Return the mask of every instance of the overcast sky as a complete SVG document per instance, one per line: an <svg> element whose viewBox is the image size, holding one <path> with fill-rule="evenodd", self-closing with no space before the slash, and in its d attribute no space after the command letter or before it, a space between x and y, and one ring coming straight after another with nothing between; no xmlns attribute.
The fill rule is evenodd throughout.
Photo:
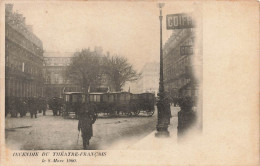
<svg viewBox="0 0 260 166"><path fill-rule="evenodd" d="M17 11L26 17L26 24L33 25L33 32L43 41L43 47L45 52L72 52L90 47L92 49L96 46L102 47L104 52L108 51L112 54L118 54L127 57L134 66L139 70L145 62L159 61L159 10L155 2L128 2L73 2L31 3L14 3L14 11ZM165 42L172 32L171 30L166 30L165 25L166 23L165 18L166 14L170 14L186 12L191 12L195 2L175 2L173 3L167 2L163 10L164 19L163 22L163 41Z"/></svg>

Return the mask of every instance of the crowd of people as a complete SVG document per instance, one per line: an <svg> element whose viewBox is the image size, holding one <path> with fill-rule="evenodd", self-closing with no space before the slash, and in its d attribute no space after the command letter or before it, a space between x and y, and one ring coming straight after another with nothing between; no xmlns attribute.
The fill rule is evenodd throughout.
<svg viewBox="0 0 260 166"><path fill-rule="evenodd" d="M191 101L192 99L193 106L196 106L197 102L197 98L195 97L168 97L169 99L170 105L173 105L175 107L180 107L181 103L183 103L183 99L184 100L188 98L190 98Z"/></svg>
<svg viewBox="0 0 260 166"><path fill-rule="evenodd" d="M53 115L56 116L60 115L61 113L62 102L61 98L55 97L52 98L48 100L42 97L23 98L13 97L6 97L5 102L5 116L6 116L11 113L11 117L16 118L19 114L21 118L22 117L26 116L27 112L29 112L32 119L33 117L37 118L37 113L43 113L43 116L47 115L46 114L46 110L49 109L53 111ZM78 131L82 133L81 134L83 142L83 149L88 149L89 143L90 140L93 135L93 128L92 126L95 122L97 117L95 113L94 112L94 106L88 103L84 103L86 104L82 104L78 105L77 110L78 117L79 121L78 122Z"/></svg>
<svg viewBox="0 0 260 166"><path fill-rule="evenodd" d="M27 112L29 112L32 119L33 117L36 118L37 118L37 113L43 113L43 116L47 115L46 114L47 109L49 106L49 109L53 110L53 116L58 115L57 112L58 112L60 116L60 109L61 111L62 103L59 101L61 100L53 99L48 100L42 97L30 97L26 98L16 97L6 97L5 100L5 116L7 116L9 114L14 118L19 116L22 117L26 116Z"/></svg>

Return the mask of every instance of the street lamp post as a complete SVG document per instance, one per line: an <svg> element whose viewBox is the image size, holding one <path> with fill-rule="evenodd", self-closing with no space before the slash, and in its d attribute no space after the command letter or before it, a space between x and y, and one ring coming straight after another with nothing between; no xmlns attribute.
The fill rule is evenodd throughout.
<svg viewBox="0 0 260 166"><path fill-rule="evenodd" d="M164 5L164 3L159 3L158 6L160 10L160 14L159 18L160 22L160 71L159 90L159 94L158 92L159 99L157 103L158 117L157 125L156 127L157 131L155 134L156 137L169 137L170 133L169 135L168 127L170 120L170 105L166 97L164 89L163 76L163 59L162 40L162 18L163 20L162 12L162 8Z"/></svg>

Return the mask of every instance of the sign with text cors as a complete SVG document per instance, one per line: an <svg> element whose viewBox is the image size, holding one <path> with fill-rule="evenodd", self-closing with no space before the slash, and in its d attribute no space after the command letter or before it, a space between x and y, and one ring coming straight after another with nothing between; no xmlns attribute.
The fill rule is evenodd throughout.
<svg viewBox="0 0 260 166"><path fill-rule="evenodd" d="M180 46L180 53L181 57L183 55L192 55L193 53L193 46Z"/></svg>
<svg viewBox="0 0 260 166"><path fill-rule="evenodd" d="M182 13L180 14L171 14L166 16L166 23L168 31L170 29L179 29L192 28L194 27L194 23L192 18L191 15Z"/></svg>

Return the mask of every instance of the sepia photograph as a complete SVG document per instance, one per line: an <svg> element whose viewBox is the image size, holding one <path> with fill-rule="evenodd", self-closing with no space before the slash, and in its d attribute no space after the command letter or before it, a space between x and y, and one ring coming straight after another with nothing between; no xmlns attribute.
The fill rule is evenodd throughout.
<svg viewBox="0 0 260 166"><path fill-rule="evenodd" d="M82 149L86 150L115 149L122 149L133 146L154 131L157 137L175 137L184 135L189 128L196 127L198 131L202 129L202 123L197 124L202 112L199 98L202 67L202 59L201 42L196 40L197 30L195 16L199 19L198 13L200 13L198 4L189 5L189 10L178 11L170 13L164 11L165 3L159 3L155 6L149 3L136 3L129 5L125 3L120 3L113 7L114 3L92 3L47 4L9 3L5 4L5 119L5 137L7 146L12 149L21 150L71 150ZM73 13L77 19L65 16ZM143 19L149 24L143 25Z"/></svg>
<svg viewBox="0 0 260 166"><path fill-rule="evenodd" d="M259 123L256 92L259 92L256 79L252 80L246 79L250 73L259 71L258 67L259 41L256 36L259 35L259 4L254 1L244 2L212 1L208 3L203 1L12 1L1 1L1 84L1 125L1 151L7 164L26 165L26 160L32 160L31 164L42 165L68 164L81 165L120 165L126 161L125 165L218 165L246 163L252 165L256 163L259 149L251 145L259 141ZM249 87L254 88L253 94L243 87L242 79ZM240 157L247 152L248 158ZM251 14L247 12L247 8L253 10Z"/></svg>

